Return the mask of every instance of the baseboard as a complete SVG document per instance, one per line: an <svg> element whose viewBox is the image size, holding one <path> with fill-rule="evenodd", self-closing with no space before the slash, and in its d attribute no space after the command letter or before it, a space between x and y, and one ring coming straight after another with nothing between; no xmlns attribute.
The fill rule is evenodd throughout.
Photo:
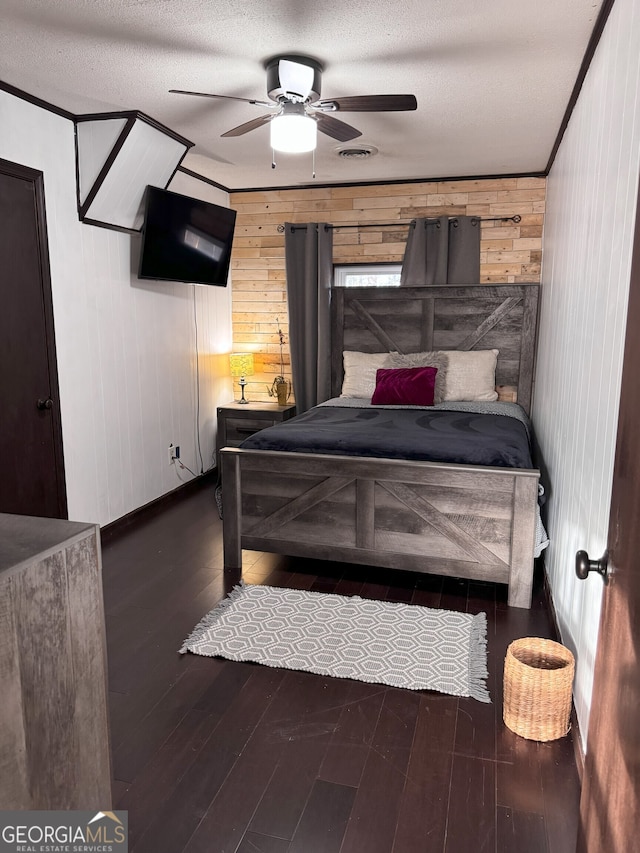
<svg viewBox="0 0 640 853"><path fill-rule="evenodd" d="M554 630L555 637L559 642L561 636L555 607L552 596L544 559L544 555L541 555L540 559L542 567L543 579L543 591L545 602Z"/></svg>
<svg viewBox="0 0 640 853"><path fill-rule="evenodd" d="M101 540L104 544L113 540L125 532L130 532L132 528L147 521L174 503L203 488L213 486L217 478L217 472L215 468L181 485L173 491L161 496L102 527L100 531Z"/></svg>
<svg viewBox="0 0 640 853"><path fill-rule="evenodd" d="M581 784L583 783L585 764L585 754L583 750L581 733L575 708L572 702L571 718L570 719L571 723L572 741L576 766Z"/></svg>
<svg viewBox="0 0 640 853"><path fill-rule="evenodd" d="M585 761L585 756L582 745L583 743L575 706L572 702L570 721L575 762L581 784L583 780ZM553 626L556 638L560 641L561 636L556 612L552 597L545 566L543 561L544 587L543 585L545 601Z"/></svg>

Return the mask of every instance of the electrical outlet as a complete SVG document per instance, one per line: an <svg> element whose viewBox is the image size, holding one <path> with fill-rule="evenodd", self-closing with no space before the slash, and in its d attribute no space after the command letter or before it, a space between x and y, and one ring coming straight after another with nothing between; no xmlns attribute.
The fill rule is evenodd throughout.
<svg viewBox="0 0 640 853"><path fill-rule="evenodd" d="M171 442L168 449L168 453L169 463L172 464L174 463L176 458L179 458L179 447L174 446Z"/></svg>

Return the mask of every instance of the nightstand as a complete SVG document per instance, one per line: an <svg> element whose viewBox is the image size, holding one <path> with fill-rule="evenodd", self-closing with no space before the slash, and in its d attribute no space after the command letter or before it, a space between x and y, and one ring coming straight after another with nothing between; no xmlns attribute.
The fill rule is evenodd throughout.
<svg viewBox="0 0 640 853"><path fill-rule="evenodd" d="M237 447L249 436L263 429L292 418L296 412L294 403L281 406L275 403L251 402L244 404L232 402L217 408L217 433L216 452L218 471L220 471L220 463L219 452L222 447L228 446Z"/></svg>

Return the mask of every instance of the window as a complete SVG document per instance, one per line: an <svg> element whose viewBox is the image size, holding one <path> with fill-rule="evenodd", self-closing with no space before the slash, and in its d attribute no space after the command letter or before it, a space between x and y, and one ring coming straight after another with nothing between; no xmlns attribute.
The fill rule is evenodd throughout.
<svg viewBox="0 0 640 853"><path fill-rule="evenodd" d="M389 286L400 286L401 264L380 264L335 266L334 271L334 285L343 287L372 286L388 287Z"/></svg>

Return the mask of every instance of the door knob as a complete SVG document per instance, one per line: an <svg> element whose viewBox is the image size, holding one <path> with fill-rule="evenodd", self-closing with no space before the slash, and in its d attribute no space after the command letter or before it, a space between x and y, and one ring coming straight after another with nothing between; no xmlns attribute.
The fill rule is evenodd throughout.
<svg viewBox="0 0 640 853"><path fill-rule="evenodd" d="M576 554L575 570L578 578L584 580L588 577L590 572L596 572L601 575L604 583L608 583L608 551L605 551L602 557L598 560L591 560L587 552L583 550L579 550Z"/></svg>
<svg viewBox="0 0 640 853"><path fill-rule="evenodd" d="M53 401L50 397L46 399L39 398L36 403L37 410L45 410L53 408Z"/></svg>

